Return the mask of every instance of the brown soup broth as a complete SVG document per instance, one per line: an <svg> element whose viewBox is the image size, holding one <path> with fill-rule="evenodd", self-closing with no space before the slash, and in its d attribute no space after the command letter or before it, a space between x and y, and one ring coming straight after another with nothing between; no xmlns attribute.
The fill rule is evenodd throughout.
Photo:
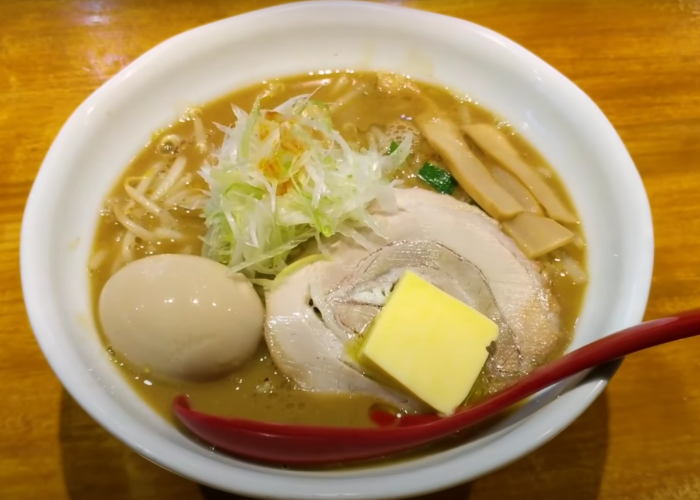
<svg viewBox="0 0 700 500"><path fill-rule="evenodd" d="M192 111L180 120L153 134L152 140L133 160L105 204L126 200L124 181L145 176L159 161L170 166L179 155L187 159L186 172L191 174L190 186L205 189L206 185L198 173L208 154L197 149L194 136L194 116L199 117L204 125L208 144L218 148L224 135L214 124L231 125L234 119L232 103L249 112L256 97L266 91L271 94L262 101L263 108L270 109L294 96L315 91L314 98L332 104L334 126L352 146L361 147L382 134L398 133L407 129L416 130L411 119L424 110L426 102L431 102L456 123L464 122L496 124L509 138L528 163L545 173L545 179L575 214L566 190L553 170L542 157L504 122L466 97L456 97L446 89L389 75L346 71L317 75L310 74L261 83L232 93ZM368 408L379 401L367 396L323 395L300 391L276 369L263 342L256 357L238 372L221 380L204 383L176 383L159 380L156 375L140 372L114 352L102 335L107 352L137 393L162 416L172 422L171 401L176 394L188 394L195 408L210 413L279 422L350 426L369 426ZM96 318L99 295L108 278L124 263L120 258L125 231L109 210L105 210L98 223L90 269L93 302ZM166 253L201 253L201 238L206 230L201 214L195 210L174 209L170 211L177 221L177 229L187 235L185 240L148 242L136 240L133 247L134 258ZM582 302L586 285L573 285L568 277L553 273L547 276L561 309L561 325L566 334L558 350L559 355L565 350L571 338ZM420 139L398 175L408 187L430 188L417 177L417 170L427 161L441 166L441 159L424 140ZM566 249L585 268L585 245ZM136 220L147 229L157 223L151 215L144 214ZM477 149L476 154L489 167L495 164ZM468 202L468 196L458 188L453 196ZM579 242L585 241L579 227L569 227L578 234ZM176 135L182 142L172 139Z"/></svg>

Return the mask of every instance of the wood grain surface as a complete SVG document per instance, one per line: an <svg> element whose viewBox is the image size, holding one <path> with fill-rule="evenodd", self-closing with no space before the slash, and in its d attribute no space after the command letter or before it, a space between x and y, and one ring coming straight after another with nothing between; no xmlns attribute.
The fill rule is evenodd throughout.
<svg viewBox="0 0 700 500"><path fill-rule="evenodd" d="M154 45L186 29L277 2L257 0L0 0L0 383L4 404L0 405L0 498L10 500L232 499L237 497L199 486L162 469L136 455L92 421L65 392L44 359L32 335L23 305L18 264L18 250L22 211L34 177L53 138L75 107L113 74ZM651 202L656 232L656 263L647 317L653 318L700 305L700 53L700 0L604 0L576 1L542 0L395 0L390 3L423 8L470 20L493 29L529 48L568 76L594 99L617 128L641 172ZM435 499L512 500L667 500L700 499L700 338L643 352L627 359L604 394L572 426L539 450L504 469L472 483L429 496Z"/></svg>

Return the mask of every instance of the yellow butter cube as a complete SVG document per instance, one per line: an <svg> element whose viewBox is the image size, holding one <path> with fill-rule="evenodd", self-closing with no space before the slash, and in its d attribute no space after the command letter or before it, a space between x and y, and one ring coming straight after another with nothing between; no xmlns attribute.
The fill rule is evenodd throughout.
<svg viewBox="0 0 700 500"><path fill-rule="evenodd" d="M498 337L498 326L490 319L411 272L406 272L397 284L382 310L377 316L360 351L359 360L375 370L380 372L442 414L451 414L467 397L488 357L487 347Z"/></svg>

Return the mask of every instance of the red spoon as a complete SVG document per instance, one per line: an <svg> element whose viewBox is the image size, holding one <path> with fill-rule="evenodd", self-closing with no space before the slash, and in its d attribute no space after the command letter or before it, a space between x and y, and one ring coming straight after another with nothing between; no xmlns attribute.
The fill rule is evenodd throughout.
<svg viewBox="0 0 700 500"><path fill-rule="evenodd" d="M621 331L580 348L524 377L508 388L480 402L460 408L453 416L419 415L398 418L389 412L375 411L371 416L380 428L351 428L290 425L215 416L191 410L187 397L180 395L173 401L173 410L185 426L198 437L220 449L242 457L279 464L316 465L364 460L404 451L443 438L483 420L553 384L582 371L651 347L700 334L700 310L695 310L672 317L654 320Z"/></svg>

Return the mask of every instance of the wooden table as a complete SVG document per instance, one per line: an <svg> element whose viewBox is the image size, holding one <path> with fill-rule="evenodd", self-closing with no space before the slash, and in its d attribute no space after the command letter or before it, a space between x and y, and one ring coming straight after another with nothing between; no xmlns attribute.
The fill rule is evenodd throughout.
<svg viewBox="0 0 700 500"><path fill-rule="evenodd" d="M171 36L204 23L277 2L258 0L220 1L190 0L1 0L0 5L0 385L5 401L0 407L0 498L10 500L230 499L234 496L201 487L166 471L137 456L91 420L60 386L34 341L23 306L18 265L18 249L22 210L34 176L53 138L75 107L103 82L147 49ZM390 3L426 8L487 26L524 45L570 77L598 103L620 133L641 172L651 201L656 231L656 266L647 316L653 318L700 305L700 179L700 0L559 1L555 0L395 0ZM570 428L536 452L497 473L431 497L478 500L579 500L602 499L667 500L700 498L700 338L628 357L607 391Z"/></svg>

